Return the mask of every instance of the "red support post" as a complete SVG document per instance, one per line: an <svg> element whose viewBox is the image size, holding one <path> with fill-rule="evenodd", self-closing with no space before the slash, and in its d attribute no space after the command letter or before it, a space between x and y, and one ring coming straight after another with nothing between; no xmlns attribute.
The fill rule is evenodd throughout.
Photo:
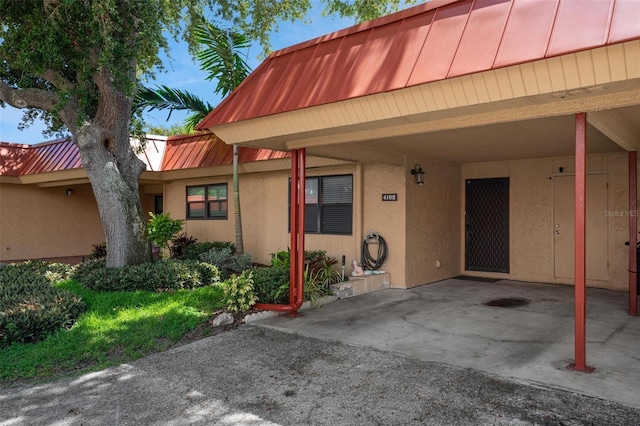
<svg viewBox="0 0 640 426"><path fill-rule="evenodd" d="M637 259L636 255L637 233L637 159L637 151L629 151L628 156L629 182L629 272L629 315L638 316L637 283Z"/></svg>
<svg viewBox="0 0 640 426"><path fill-rule="evenodd" d="M306 150L302 148L298 150L299 161L298 159L299 173L299 194L298 198L299 202L298 216L298 220L297 263L297 273L298 295L296 303L302 304L304 299L304 283L305 261L305 231L304 227L305 221L306 193Z"/></svg>
<svg viewBox="0 0 640 426"><path fill-rule="evenodd" d="M278 304L256 303L255 308L281 312L287 312L292 316L298 315L297 311L303 303L304 295L303 281L301 279L299 262L300 256L300 250L299 241L302 241L302 256L301 261L304 266L304 225L305 179L304 162L305 158L304 149L302 153L294 149L291 154L291 179L290 192L291 196L290 217L290 267L289 304ZM300 159L302 159L302 165L300 165ZM302 231L302 237L299 236Z"/></svg>
<svg viewBox="0 0 640 426"><path fill-rule="evenodd" d="M297 243L298 225L299 195L298 189L299 183L299 174L298 152L295 148L291 153L291 168L290 205L291 203L290 210L290 305L294 305L296 300L296 274L294 265L297 258Z"/></svg>
<svg viewBox="0 0 640 426"><path fill-rule="evenodd" d="M585 372L592 372L593 368L586 366L586 247L585 243L586 225L586 113L577 113L575 119L575 229L575 283L574 287L575 297L574 303L575 337L575 363L568 365L569 369Z"/></svg>

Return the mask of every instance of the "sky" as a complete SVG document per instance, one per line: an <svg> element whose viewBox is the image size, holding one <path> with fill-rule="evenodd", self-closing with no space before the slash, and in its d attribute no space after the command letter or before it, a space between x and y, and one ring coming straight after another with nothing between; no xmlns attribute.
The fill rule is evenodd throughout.
<svg viewBox="0 0 640 426"><path fill-rule="evenodd" d="M145 84L151 87L157 84L192 92L213 105L217 105L221 99L212 93L216 83L205 79L206 75L201 71L188 52L185 43L171 43L171 54L172 60L163 59L167 72L157 73L155 81L150 81ZM293 23L286 22L280 23L278 32L272 32L271 37L272 50L277 50L295 44L353 25L355 21L351 18L321 17L321 7L312 2L315 6L309 14L312 23L297 22ZM43 123L37 123L22 131L18 130L18 124L21 120L22 111L8 106L0 109L0 141L27 144L41 143L53 138L41 135L44 128ZM166 121L168 110L145 113L145 119L148 125L155 126L169 127L174 124L180 124L188 113L172 112L170 121ZM248 63L253 70L259 65L262 48L257 43L249 51Z"/></svg>

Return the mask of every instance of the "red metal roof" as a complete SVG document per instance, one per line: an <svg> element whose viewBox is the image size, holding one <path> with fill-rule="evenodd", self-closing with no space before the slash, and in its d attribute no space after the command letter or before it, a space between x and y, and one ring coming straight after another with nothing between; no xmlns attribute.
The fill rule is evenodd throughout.
<svg viewBox="0 0 640 426"><path fill-rule="evenodd" d="M72 169L81 167L80 155L72 141L68 139L60 139L36 145L26 145L0 142L0 175L15 176L34 174L62 170Z"/></svg>
<svg viewBox="0 0 640 426"><path fill-rule="evenodd" d="M29 175L63 170L78 169L82 167L82 163L79 152L75 144L69 139L61 139L36 145L26 145L0 142L0 175L11 176ZM165 171L233 164L233 148L223 142L212 133L205 132L197 135L184 135L167 137L166 147L163 154L162 163L160 170ZM263 149L240 147L239 152L239 162L241 163L290 157L290 153ZM161 140L148 135L146 151L140 155L146 161L148 170L152 170L152 161L147 150L151 149L162 150L162 145L153 143Z"/></svg>
<svg viewBox="0 0 640 426"><path fill-rule="evenodd" d="M249 77L197 126L204 129L227 123L245 120L399 89L445 79L542 59L640 38L640 0L435 0L397 13L349 28L272 53Z"/></svg>
<svg viewBox="0 0 640 426"><path fill-rule="evenodd" d="M196 135L169 136L161 169L164 171L226 165L231 165L233 161L233 147L226 144L212 133L208 132ZM286 152L240 147L238 161L241 163L290 157L290 153Z"/></svg>

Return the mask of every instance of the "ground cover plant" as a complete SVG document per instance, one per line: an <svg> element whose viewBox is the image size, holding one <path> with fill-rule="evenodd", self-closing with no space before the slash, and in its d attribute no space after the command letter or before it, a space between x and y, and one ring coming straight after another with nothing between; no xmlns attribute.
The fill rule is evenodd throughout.
<svg viewBox="0 0 640 426"><path fill-rule="evenodd" d="M250 269L253 275L255 295L260 303L276 303L285 304L289 302L289 285L290 255L289 251L280 251L272 254L271 266ZM341 274L333 267L338 263L335 258L328 256L324 250L305 251L304 290L304 299L315 304L323 297L331 294L329 286L334 283L341 281Z"/></svg>
<svg viewBox="0 0 640 426"><path fill-rule="evenodd" d="M27 343L36 342L61 329L71 327L86 308L80 297L70 291L52 286L52 281L64 277L69 272L63 267L54 264L49 271L43 262L27 262L22 264L5 266L0 269L0 348L7 347L14 342Z"/></svg>
<svg viewBox="0 0 640 426"><path fill-rule="evenodd" d="M180 261L167 259L167 260L152 262L130 267L118 268L107 268L104 259L85 263L78 266L72 274L72 278L78 281L89 289L105 291L133 291L137 290L158 291L185 289L191 289L216 284L219 280L220 275L217 267L209 263L194 261Z"/></svg>
<svg viewBox="0 0 640 426"><path fill-rule="evenodd" d="M251 268L253 264L251 256L248 254L235 254L231 247L223 247L221 248L215 247L200 255L200 260L215 266L220 270L220 279L226 280L233 275L238 275Z"/></svg>
<svg viewBox="0 0 640 426"><path fill-rule="evenodd" d="M79 316L71 328L65 327L49 333L34 344L17 342L0 349L0 382L41 380L100 369L130 361L150 353L161 351L185 340L199 338L211 332L207 320L222 307L223 289L217 285L207 285L189 289L154 291L103 291L88 288L78 281L66 278L66 271L53 270L44 272L57 283L48 283L49 288L77 297L86 307L86 311Z"/></svg>

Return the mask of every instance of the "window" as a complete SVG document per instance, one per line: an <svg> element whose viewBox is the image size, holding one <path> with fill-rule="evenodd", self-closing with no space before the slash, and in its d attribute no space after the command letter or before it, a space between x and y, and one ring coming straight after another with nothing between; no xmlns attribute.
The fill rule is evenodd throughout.
<svg viewBox="0 0 640 426"><path fill-rule="evenodd" d="M314 234L352 235L352 227L353 179L352 175L339 175L334 176L310 177L306 179L305 204L305 233Z"/></svg>
<svg viewBox="0 0 640 426"><path fill-rule="evenodd" d="M214 184L212 185L206 185L187 187L186 214L187 219L227 219L228 208L227 191L227 184Z"/></svg>
<svg viewBox="0 0 640 426"><path fill-rule="evenodd" d="M154 198L154 214L158 215L163 213L163 196L161 195L155 195Z"/></svg>

